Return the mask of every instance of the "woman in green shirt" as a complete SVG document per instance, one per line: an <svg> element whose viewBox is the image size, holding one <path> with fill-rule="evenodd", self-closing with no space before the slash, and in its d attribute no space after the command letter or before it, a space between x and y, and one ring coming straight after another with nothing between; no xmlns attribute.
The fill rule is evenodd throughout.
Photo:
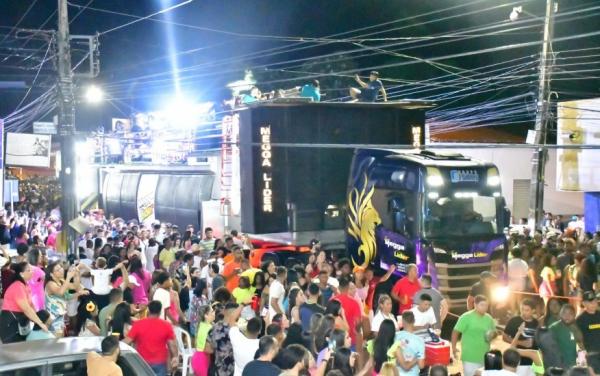
<svg viewBox="0 0 600 376"><path fill-rule="evenodd" d="M208 334L212 327L215 317L215 312L210 305L207 305L200 307L199 312L200 321L196 333L196 351L192 358L191 364L195 375L202 376L207 376L210 363L210 356L213 350L207 347L207 340Z"/></svg>
<svg viewBox="0 0 600 376"><path fill-rule="evenodd" d="M232 292L232 294L235 299L237 304L241 304L246 305L251 303L254 295L254 289L250 283L249 277L245 276L241 276L239 280L238 286Z"/></svg>

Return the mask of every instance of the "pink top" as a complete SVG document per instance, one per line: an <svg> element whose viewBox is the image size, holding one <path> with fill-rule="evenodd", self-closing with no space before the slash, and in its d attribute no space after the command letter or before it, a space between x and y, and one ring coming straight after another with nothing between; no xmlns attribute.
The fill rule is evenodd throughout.
<svg viewBox="0 0 600 376"><path fill-rule="evenodd" d="M169 309L171 316L175 321L179 321L179 315L176 304L174 304L172 303L176 302L177 295L176 297L176 292L172 290L170 290L172 304L171 304L168 309Z"/></svg>
<svg viewBox="0 0 600 376"><path fill-rule="evenodd" d="M46 241L46 245L54 249L56 245L57 235L57 233L55 232L50 234L49 234Z"/></svg>
<svg viewBox="0 0 600 376"><path fill-rule="evenodd" d="M25 298L32 304L31 299L31 293L28 286L23 283L19 281L15 281L10 285L6 291L3 302L2 306L2 310L5 311L18 312L22 313L23 311L16 302Z"/></svg>
<svg viewBox="0 0 600 376"><path fill-rule="evenodd" d="M31 292L33 306L36 312L45 308L45 292L44 287L45 273L40 267L31 265L32 273L32 278L28 281L28 285Z"/></svg>
<svg viewBox="0 0 600 376"><path fill-rule="evenodd" d="M129 274L129 278L134 278L139 285L138 286L130 281L129 287L130 287L132 292L133 304L141 304L146 305L149 303L147 294L150 289L151 285L152 276L148 271L144 270L144 278L145 279L141 280L140 276L135 273ZM123 281L123 277L118 277L113 286L116 288L120 287Z"/></svg>

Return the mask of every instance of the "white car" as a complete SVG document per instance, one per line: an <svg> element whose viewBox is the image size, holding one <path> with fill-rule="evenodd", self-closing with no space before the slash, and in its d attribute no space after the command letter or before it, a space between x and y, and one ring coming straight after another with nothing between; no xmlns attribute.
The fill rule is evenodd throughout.
<svg viewBox="0 0 600 376"><path fill-rule="evenodd" d="M0 345L0 375L15 376L78 376L87 375L86 358L87 354L93 351L100 352L102 337L68 337L58 339L40 340ZM153 376L154 374L152 370L133 348L121 342L120 347L121 352L117 364L121 367L124 376Z"/></svg>

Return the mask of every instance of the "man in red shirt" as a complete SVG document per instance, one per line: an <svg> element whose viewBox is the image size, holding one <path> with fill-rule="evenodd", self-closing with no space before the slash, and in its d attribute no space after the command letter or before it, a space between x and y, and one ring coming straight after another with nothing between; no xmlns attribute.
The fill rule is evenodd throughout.
<svg viewBox="0 0 600 376"><path fill-rule="evenodd" d="M418 278L417 266L414 263L407 266L407 274L396 282L391 292L391 296L399 305L398 314L402 314L404 311L412 308L413 298L414 296L421 288Z"/></svg>
<svg viewBox="0 0 600 376"><path fill-rule="evenodd" d="M178 353L175 336L172 326L166 321L160 318L160 314L162 309L162 304L158 301L151 301L148 306L149 314L147 318L134 322L124 341L125 343L130 344L135 343L136 349L140 355L149 365L153 370L157 376L167 376L167 363L170 351L171 357L171 368L177 368L178 362Z"/></svg>
<svg viewBox="0 0 600 376"><path fill-rule="evenodd" d="M352 297L349 294L350 279L347 277L340 277L339 282L339 288L338 286L339 293L332 298L340 302L344 311L349 328L349 335L351 338L353 346L355 343L356 331L356 327L362 320L362 312L359 303Z"/></svg>

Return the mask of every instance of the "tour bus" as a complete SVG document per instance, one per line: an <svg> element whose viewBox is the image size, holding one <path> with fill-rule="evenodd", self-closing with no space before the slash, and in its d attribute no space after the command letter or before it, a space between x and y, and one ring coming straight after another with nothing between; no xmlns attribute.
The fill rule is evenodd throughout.
<svg viewBox="0 0 600 376"><path fill-rule="evenodd" d="M348 190L346 231L347 249L354 264L366 267L371 263L385 270L393 263L399 273L405 273L408 264L416 264L420 273L430 273L435 287L450 298L451 306L465 306L468 293L472 284L477 281L481 272L487 270L502 274L506 256L504 228L508 226L510 215L501 192L499 171L493 164L474 160L459 154L438 154L428 151L412 152L376 149L359 149L355 153L351 168Z"/></svg>
<svg viewBox="0 0 600 376"><path fill-rule="evenodd" d="M420 150L425 138L425 111L432 107L431 103L410 101L379 103L314 103L313 102L260 103L235 111L222 119L222 146L217 150L207 150L195 155L193 166L144 166L126 165L102 167L100 173L100 192L105 212L125 218L134 218L149 224L155 219L176 224L182 229L193 223L195 230L211 226L220 238L220 231L234 229L249 235L255 247L249 254L251 264L258 267L266 258L290 267L297 260L308 260L311 239L318 239L324 249L350 258L356 266L374 265L381 272L393 263L397 265L397 274L402 276L408 263L416 262L420 271L432 273L435 285L451 298L465 295L465 290L477 280L480 271L501 268L506 258L503 230L509 221L500 186L499 171L491 164L475 161L459 155L442 155ZM465 303L454 299L455 305Z"/></svg>

